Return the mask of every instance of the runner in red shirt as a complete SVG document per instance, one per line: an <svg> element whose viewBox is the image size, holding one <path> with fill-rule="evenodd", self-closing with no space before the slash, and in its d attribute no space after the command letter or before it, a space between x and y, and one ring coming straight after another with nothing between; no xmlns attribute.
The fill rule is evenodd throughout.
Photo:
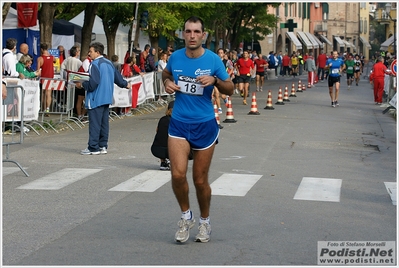
<svg viewBox="0 0 399 268"><path fill-rule="evenodd" d="M258 57L254 62L254 65L256 65L256 84L257 88L256 91L263 91L264 78L265 72L265 67L269 66L268 65L267 61L264 59L263 58L261 52L260 54L259 52Z"/></svg>
<svg viewBox="0 0 399 268"><path fill-rule="evenodd" d="M251 72L252 73L254 69L254 65L253 61L249 58L249 53L247 50L243 52L243 57L242 57L238 60L236 65L237 71L237 78L239 85L239 90L241 91L241 95L243 98L243 105L247 105L246 99L248 94L249 88L249 84L251 76Z"/></svg>

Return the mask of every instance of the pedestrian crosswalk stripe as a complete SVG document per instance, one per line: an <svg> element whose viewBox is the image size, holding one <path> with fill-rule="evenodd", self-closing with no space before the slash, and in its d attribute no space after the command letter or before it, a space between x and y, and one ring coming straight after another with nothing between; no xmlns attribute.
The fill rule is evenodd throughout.
<svg viewBox="0 0 399 268"><path fill-rule="evenodd" d="M19 189L42 190L58 190L66 186L82 179L88 176L96 173L101 171L103 169L94 169L66 168L50 174L46 176L16 188Z"/></svg>
<svg viewBox="0 0 399 268"><path fill-rule="evenodd" d="M392 202L392 204L396 206L397 196L397 183L395 182L384 182L386 188L389 195L390 195Z"/></svg>
<svg viewBox="0 0 399 268"><path fill-rule="evenodd" d="M167 171L153 170L148 170L142 173L141 173L134 177L108 190L109 191L134 192L153 192L168 182L171 178L171 173Z"/></svg>
<svg viewBox="0 0 399 268"><path fill-rule="evenodd" d="M246 194L253 186L262 176L262 175L237 174L223 174L211 184L212 195L233 196L245 196Z"/></svg>
<svg viewBox="0 0 399 268"><path fill-rule="evenodd" d="M342 179L323 178L303 177L301 182L293 199L302 200L324 201L333 202L340 202L340 191L342 183Z"/></svg>
<svg viewBox="0 0 399 268"><path fill-rule="evenodd" d="M19 167L2 167L2 173L3 177L10 174L17 172L21 170Z"/></svg>

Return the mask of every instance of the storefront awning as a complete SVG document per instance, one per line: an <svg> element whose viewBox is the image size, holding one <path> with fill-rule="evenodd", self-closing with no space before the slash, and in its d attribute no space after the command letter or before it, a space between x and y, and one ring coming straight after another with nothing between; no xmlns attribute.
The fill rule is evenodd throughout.
<svg viewBox="0 0 399 268"><path fill-rule="evenodd" d="M302 49L302 43L301 43L293 32L286 32L287 37L293 42L297 50L298 49Z"/></svg>
<svg viewBox="0 0 399 268"><path fill-rule="evenodd" d="M330 46L334 46L333 45L331 41L327 39L328 38L323 35L319 35L319 36L322 41L322 42L326 43Z"/></svg>
<svg viewBox="0 0 399 268"><path fill-rule="evenodd" d="M340 47L345 47L345 45L343 41L340 37L336 36L334 36L334 38L338 43Z"/></svg>
<svg viewBox="0 0 399 268"><path fill-rule="evenodd" d="M297 33L299 37L299 38L305 46L309 49L313 49L313 45L311 41L309 40L307 36L304 32L298 31Z"/></svg>
<svg viewBox="0 0 399 268"><path fill-rule="evenodd" d="M311 33L307 32L306 32L305 33L308 38L312 43L314 48L317 49L315 48L320 48L318 47L323 45L322 44L320 41L320 45L318 41L317 43L318 39L317 41L316 39Z"/></svg>
<svg viewBox="0 0 399 268"><path fill-rule="evenodd" d="M394 41L394 36L391 36L391 37L386 40L386 41L381 44L380 50L387 50L389 46L393 44L395 40Z"/></svg>
<svg viewBox="0 0 399 268"><path fill-rule="evenodd" d="M360 41L369 49L373 49L372 48L370 44L366 39L361 36L359 36Z"/></svg>

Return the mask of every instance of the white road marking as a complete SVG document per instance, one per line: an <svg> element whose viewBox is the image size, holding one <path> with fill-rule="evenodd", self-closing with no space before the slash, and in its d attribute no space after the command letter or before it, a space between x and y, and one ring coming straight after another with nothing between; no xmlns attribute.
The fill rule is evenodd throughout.
<svg viewBox="0 0 399 268"><path fill-rule="evenodd" d="M93 169L71 168L66 168L59 171L50 174L46 176L28 183L16 188L17 189L41 190L58 190L66 186L82 179L88 176L97 173L103 169Z"/></svg>
<svg viewBox="0 0 399 268"><path fill-rule="evenodd" d="M341 179L322 178L304 177L303 178L293 199L302 200L324 201L333 202L340 202L340 191L342 183Z"/></svg>
<svg viewBox="0 0 399 268"><path fill-rule="evenodd" d="M171 174L169 171L153 170L148 170L108 190L109 191L135 192L153 192L168 182L171 178Z"/></svg>
<svg viewBox="0 0 399 268"><path fill-rule="evenodd" d="M384 182L386 188L388 193L389 194L392 201L392 204L396 206L397 196L397 183L395 182Z"/></svg>
<svg viewBox="0 0 399 268"><path fill-rule="evenodd" d="M233 196L245 196L247 193L253 186L262 176L262 175L237 174L223 174L211 184L212 191L212 195Z"/></svg>
<svg viewBox="0 0 399 268"><path fill-rule="evenodd" d="M3 177L10 174L15 173L19 171L21 171L22 172L19 167L4 167L3 165L2 169L2 173Z"/></svg>

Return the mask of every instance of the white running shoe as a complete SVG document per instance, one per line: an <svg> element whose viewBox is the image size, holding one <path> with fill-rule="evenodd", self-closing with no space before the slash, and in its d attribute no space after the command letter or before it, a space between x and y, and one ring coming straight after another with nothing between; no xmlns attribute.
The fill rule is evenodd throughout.
<svg viewBox="0 0 399 268"><path fill-rule="evenodd" d="M189 238L189 233L190 229L194 227L195 223L195 219L193 218L192 220L180 219L178 222L179 230L176 232L175 237L175 241L178 242L182 243L186 242Z"/></svg>
<svg viewBox="0 0 399 268"><path fill-rule="evenodd" d="M195 238L195 242L204 242L202 243L208 242L210 241L211 227L212 226L208 223L204 222L205 223L201 223L198 228L199 230L199 232Z"/></svg>

